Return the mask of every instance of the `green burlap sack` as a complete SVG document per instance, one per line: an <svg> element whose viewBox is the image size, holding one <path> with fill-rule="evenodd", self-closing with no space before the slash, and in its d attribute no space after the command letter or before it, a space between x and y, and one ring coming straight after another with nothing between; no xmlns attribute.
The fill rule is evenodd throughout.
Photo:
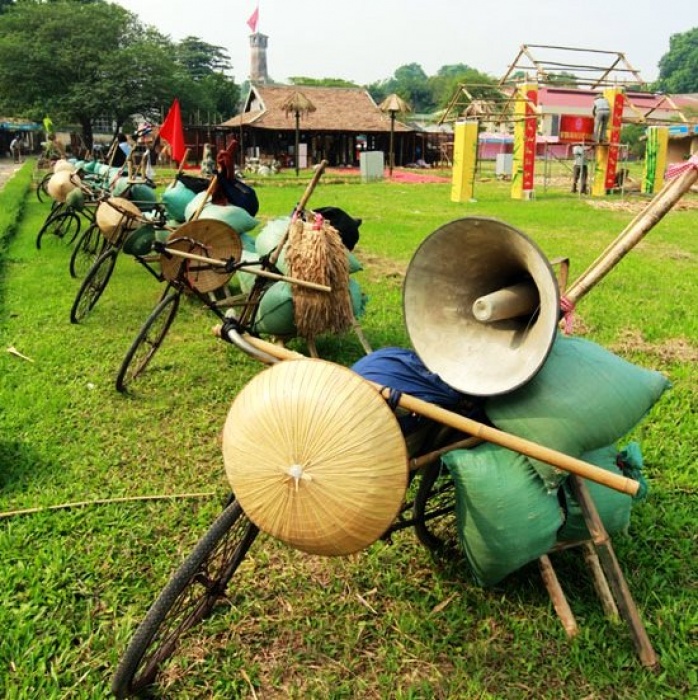
<svg viewBox="0 0 698 700"><path fill-rule="evenodd" d="M282 217L268 222L259 233L255 240L255 249L260 257L269 253L274 250L286 232L291 221L290 217ZM351 252L347 250L347 255L349 266L349 275L364 269L362 265L356 256ZM282 250L277 263L277 267L283 274L287 274L288 270L285 258L285 250Z"/></svg>
<svg viewBox="0 0 698 700"><path fill-rule="evenodd" d="M251 273L240 270L233 276L233 281L236 281L241 291L246 294L249 294L255 282L257 276ZM259 256L254 252L249 251L244 246L241 255L241 260L244 262L254 262L259 260ZM260 269L258 265L252 269Z"/></svg>
<svg viewBox="0 0 698 700"><path fill-rule="evenodd" d="M494 585L511 573L549 551L556 541L556 535L563 522L563 515L556 493L549 492L528 459L520 454L492 444L483 444L471 450L454 450L441 458L449 470L455 483L456 501L456 516L459 539L478 583L484 586Z"/></svg>
<svg viewBox="0 0 698 700"><path fill-rule="evenodd" d="M253 217L243 208L232 205L218 205L208 202L204 207L199 216L202 219L212 219L225 222L239 234L247 233L253 229L258 225L259 221ZM194 197L187 205L185 209L185 220L189 222L198 210L201 203L208 194L205 192L201 192Z"/></svg>
<svg viewBox="0 0 698 700"><path fill-rule="evenodd" d="M157 202L157 196L155 190L144 184L129 184L128 178L120 176L114 184L112 191L113 196L126 198L134 203L143 212L151 211Z"/></svg>
<svg viewBox="0 0 698 700"><path fill-rule="evenodd" d="M588 480L585 481L590 496L598 512L600 518L607 532L613 534L626 530L629 524L633 498L628 495ZM582 511L573 493L569 483L564 483L561 489L566 517L565 522L558 533L558 541L574 541L588 539L590 535L584 519ZM617 464L618 450L612 445L582 454L581 459L612 473L620 475L622 471Z"/></svg>
<svg viewBox="0 0 698 700"><path fill-rule="evenodd" d="M255 250L259 257L269 254L275 249L285 234L290 223L290 217L282 217L270 221L264 226L255 239ZM275 265L283 275L288 273L288 267L286 263L284 250L283 249Z"/></svg>
<svg viewBox="0 0 698 700"><path fill-rule="evenodd" d="M167 213L167 217L181 223L186 220L186 206L193 200L196 195L193 191L189 189L181 182L177 179L174 184L170 184L165 190L162 195L162 202L165 207Z"/></svg>
<svg viewBox="0 0 698 700"><path fill-rule="evenodd" d="M295 334L295 326L291 285L288 283L279 281L272 284L265 292L260 302L256 318L255 331L267 334L281 336L291 336Z"/></svg>
<svg viewBox="0 0 698 700"><path fill-rule="evenodd" d="M151 251L153 242L156 240L156 229L152 226L148 224L136 229L128 233L123 245L123 251L128 254L136 256L142 256L146 255Z"/></svg>
<svg viewBox="0 0 698 700"><path fill-rule="evenodd" d="M354 279L349 279L349 293L351 297L351 300L354 317L357 319L361 318L364 314L368 300L368 296L362 291L358 282Z"/></svg>
<svg viewBox="0 0 698 700"><path fill-rule="evenodd" d="M296 331L291 283L279 281L274 283L265 291L258 308L254 330L259 333L282 336L294 336ZM363 314L367 298L362 292L358 283L354 280L350 280L349 289L354 316L358 318ZM241 288L244 282L240 281ZM247 273L247 277L253 276Z"/></svg>
<svg viewBox="0 0 698 700"><path fill-rule="evenodd" d="M576 457L588 452L617 442L638 424L671 383L661 374L632 364L591 341L559 335L555 340L549 356L536 376L522 387L508 394L489 398L486 403L486 413L495 426L504 431ZM537 460L530 460L549 489L555 489L567 478L565 473Z"/></svg>

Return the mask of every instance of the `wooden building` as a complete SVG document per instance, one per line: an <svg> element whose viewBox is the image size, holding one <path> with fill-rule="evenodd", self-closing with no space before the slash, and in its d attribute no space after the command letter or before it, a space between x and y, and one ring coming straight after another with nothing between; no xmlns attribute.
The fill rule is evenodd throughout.
<svg viewBox="0 0 698 700"><path fill-rule="evenodd" d="M259 158L261 162L277 161L283 167L295 167L296 115L284 108L295 92L301 93L313 106L315 110L300 113L298 124L299 130L299 168L311 167L325 158L331 166L358 167L361 151L383 151L388 159L391 123L390 116L382 112L364 88L325 87L267 84L252 84L243 111L221 125L239 140L241 153L247 158ZM419 143L416 130L397 120L394 125L395 166L401 166L419 159Z"/></svg>

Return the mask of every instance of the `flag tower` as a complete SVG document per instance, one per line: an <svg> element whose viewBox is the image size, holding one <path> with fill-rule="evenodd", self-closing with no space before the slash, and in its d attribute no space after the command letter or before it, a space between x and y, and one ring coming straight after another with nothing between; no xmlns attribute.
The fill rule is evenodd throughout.
<svg viewBox="0 0 698 700"><path fill-rule="evenodd" d="M268 83L269 79L267 67L267 53L268 36L257 31L259 19L259 4L257 4L254 11L247 21L247 24L252 33L250 36L251 58L249 80L253 83Z"/></svg>

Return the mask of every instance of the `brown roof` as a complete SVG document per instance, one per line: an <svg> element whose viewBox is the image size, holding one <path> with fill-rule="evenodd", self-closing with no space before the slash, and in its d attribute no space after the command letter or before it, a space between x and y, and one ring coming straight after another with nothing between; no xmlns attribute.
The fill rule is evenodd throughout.
<svg viewBox="0 0 698 700"><path fill-rule="evenodd" d="M301 114L300 125L303 130L356 132L361 133L390 131L390 116L382 112L364 88L349 88L285 85L253 85L247 98L244 112L223 123L224 127L237 127L244 125L279 131L295 129L295 118L293 113L287 113L283 106L294 92L301 92L315 107L317 111ZM394 128L396 132L409 132L414 130L396 119Z"/></svg>

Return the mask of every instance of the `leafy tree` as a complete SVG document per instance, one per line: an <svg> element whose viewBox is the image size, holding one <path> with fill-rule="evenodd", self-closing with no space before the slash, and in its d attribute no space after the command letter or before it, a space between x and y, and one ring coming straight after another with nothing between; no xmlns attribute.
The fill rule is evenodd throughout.
<svg viewBox="0 0 698 700"><path fill-rule="evenodd" d="M178 87L178 93L184 119L193 118L199 121L202 115L222 115L225 119L236 112L240 96L240 89L230 75L232 67L228 53L222 47L211 45L196 37L188 36L175 46L176 61L182 73Z"/></svg>
<svg viewBox="0 0 698 700"><path fill-rule="evenodd" d="M500 96L496 88L497 80L465 64L443 65L434 77L430 78L430 82L434 104L441 109L447 106L461 85L465 87L470 95L475 99L496 99Z"/></svg>
<svg viewBox="0 0 698 700"><path fill-rule="evenodd" d="M228 52L222 47L209 44L194 36L188 36L178 43L175 50L176 60L194 80L201 80L213 74L225 74L231 71L232 67Z"/></svg>
<svg viewBox="0 0 698 700"><path fill-rule="evenodd" d="M627 124L622 127L621 134L621 142L628 145L629 149L629 154L638 158L643 158L645 154L646 144L645 134L646 130L645 126L640 124Z"/></svg>
<svg viewBox="0 0 698 700"><path fill-rule="evenodd" d="M114 4L102 2L53 2L48 4L24 1L15 4L0 16L0 102L4 110L39 119L48 112L55 121L79 122L86 145L92 146L92 122L99 117L111 117L120 125L133 113L146 112L172 98L177 85L187 80L171 57L173 52L170 42L153 28L144 27L133 14Z"/></svg>
<svg viewBox="0 0 698 700"><path fill-rule="evenodd" d="M571 87L576 88L578 85L578 78L572 73L566 71L562 71L558 73L549 73L547 76L547 80L550 85L561 87Z"/></svg>
<svg viewBox="0 0 698 700"><path fill-rule="evenodd" d="M675 34L670 37L669 50L659 61L659 73L658 88L669 93L689 93L698 92L698 26L683 33Z"/></svg>
<svg viewBox="0 0 698 700"><path fill-rule="evenodd" d="M396 93L411 105L413 112L429 112L433 110L434 105L427 75L419 64L413 63L402 66L395 70L393 77L387 80L370 84L367 88L375 102L380 104L390 93Z"/></svg>

